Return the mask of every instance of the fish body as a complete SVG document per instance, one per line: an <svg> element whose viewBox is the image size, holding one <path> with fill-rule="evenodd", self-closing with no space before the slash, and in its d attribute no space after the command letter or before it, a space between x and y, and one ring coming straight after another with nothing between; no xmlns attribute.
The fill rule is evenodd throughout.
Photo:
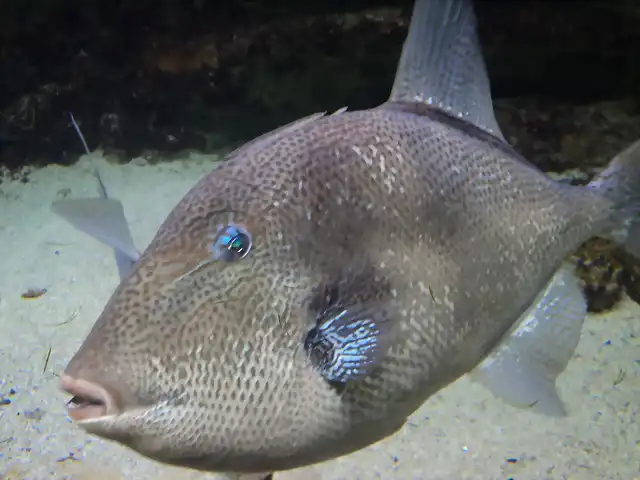
<svg viewBox="0 0 640 480"><path fill-rule="evenodd" d="M70 414L88 432L116 441L158 461L210 471L252 473L285 470L345 455L392 434L433 394L468 372L511 404L533 408L552 416L566 413L555 391L555 378L564 369L578 341L586 309L583 296L564 260L583 242L594 235L612 235L637 253L631 234L640 202L640 143L624 151L586 188L555 182L526 161L504 141L487 106L488 82L473 53L477 47L468 32L473 19L470 1L418 2L390 100L377 108L305 119L245 145L194 186L170 213L152 241L120 283L87 338L66 368L61 385L77 398ZM426 81L443 46L418 53L417 46L436 25L442 25L441 38L450 38L451 75ZM471 68L461 69L454 62L472 56ZM449 90L461 78L469 88Z"/></svg>

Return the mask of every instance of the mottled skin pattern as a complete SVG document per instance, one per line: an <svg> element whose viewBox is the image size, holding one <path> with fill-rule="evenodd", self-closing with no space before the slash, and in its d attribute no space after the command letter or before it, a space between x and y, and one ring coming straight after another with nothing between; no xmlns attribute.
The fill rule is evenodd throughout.
<svg viewBox="0 0 640 480"><path fill-rule="evenodd" d="M590 190L553 182L500 142L472 126L425 107L408 104L386 104L375 109L319 118L266 145L258 142L201 180L170 213L133 273L116 290L82 348L71 361L65 373L105 385L116 397L122 414L89 424L88 431L120 441L160 461L217 471L259 472L283 470L345 454L391 434L432 394L474 367L527 307L570 252L604 227L610 205ZM388 355L374 375L340 389L332 387L312 367L301 346L326 286L337 286L345 302L380 300L396 308L394 342ZM239 262L212 262L181 278L208 257L218 224L244 223L253 236L253 250Z"/></svg>

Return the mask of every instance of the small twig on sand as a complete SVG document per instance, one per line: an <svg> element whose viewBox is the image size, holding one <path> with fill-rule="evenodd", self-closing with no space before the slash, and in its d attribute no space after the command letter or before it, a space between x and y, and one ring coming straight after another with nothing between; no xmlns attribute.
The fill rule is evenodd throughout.
<svg viewBox="0 0 640 480"><path fill-rule="evenodd" d="M613 385L615 386L619 385L625 378L626 374L626 370L624 369L620 369L617 378L614 380Z"/></svg>
<svg viewBox="0 0 640 480"><path fill-rule="evenodd" d="M69 116L72 124L74 128L81 140L85 150L87 154L91 154L87 144L85 139L81 131L74 118L73 114L69 111Z"/></svg>
<svg viewBox="0 0 640 480"><path fill-rule="evenodd" d="M73 312L69 317L68 319L61 322L56 323L47 325L48 326L56 327L60 326L65 325L72 322L79 314L80 312L80 308L79 308Z"/></svg>
<svg viewBox="0 0 640 480"><path fill-rule="evenodd" d="M42 374L46 373L47 368L49 364L50 356L51 358L52 349L50 346L46 355Z"/></svg>

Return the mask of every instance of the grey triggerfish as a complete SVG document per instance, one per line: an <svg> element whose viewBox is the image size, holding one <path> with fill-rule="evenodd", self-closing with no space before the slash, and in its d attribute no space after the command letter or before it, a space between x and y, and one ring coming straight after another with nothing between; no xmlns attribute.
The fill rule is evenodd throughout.
<svg viewBox="0 0 640 480"><path fill-rule="evenodd" d="M566 257L593 235L612 238L636 255L640 250L640 142L628 147L585 187L556 182L528 162L504 140L494 116L488 80L477 37L471 0L417 0L389 100L373 109L307 117L255 139L229 155L224 164L200 180L172 210L145 251L137 256L118 200L61 201L53 209L78 227L115 248L124 267L121 282L62 376L61 387L73 396L68 413L85 431L120 443L161 462L215 472L266 473L299 467L345 455L394 434L431 395L467 373L510 404L549 415L565 415L565 408L555 389L556 377L564 370L578 342L586 311L585 300ZM91 209L104 215L99 225Z"/></svg>

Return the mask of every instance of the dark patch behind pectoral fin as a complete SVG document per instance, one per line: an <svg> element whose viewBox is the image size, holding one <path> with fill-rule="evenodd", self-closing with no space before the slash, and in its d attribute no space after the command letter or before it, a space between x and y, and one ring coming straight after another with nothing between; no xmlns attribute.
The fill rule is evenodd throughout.
<svg viewBox="0 0 640 480"><path fill-rule="evenodd" d="M374 302L370 304L358 304L331 308L318 317L316 326L310 331L305 340L304 347L312 362L325 379L331 382L343 383L360 379L371 374L386 356L394 334L394 323L395 309L386 302Z"/></svg>

